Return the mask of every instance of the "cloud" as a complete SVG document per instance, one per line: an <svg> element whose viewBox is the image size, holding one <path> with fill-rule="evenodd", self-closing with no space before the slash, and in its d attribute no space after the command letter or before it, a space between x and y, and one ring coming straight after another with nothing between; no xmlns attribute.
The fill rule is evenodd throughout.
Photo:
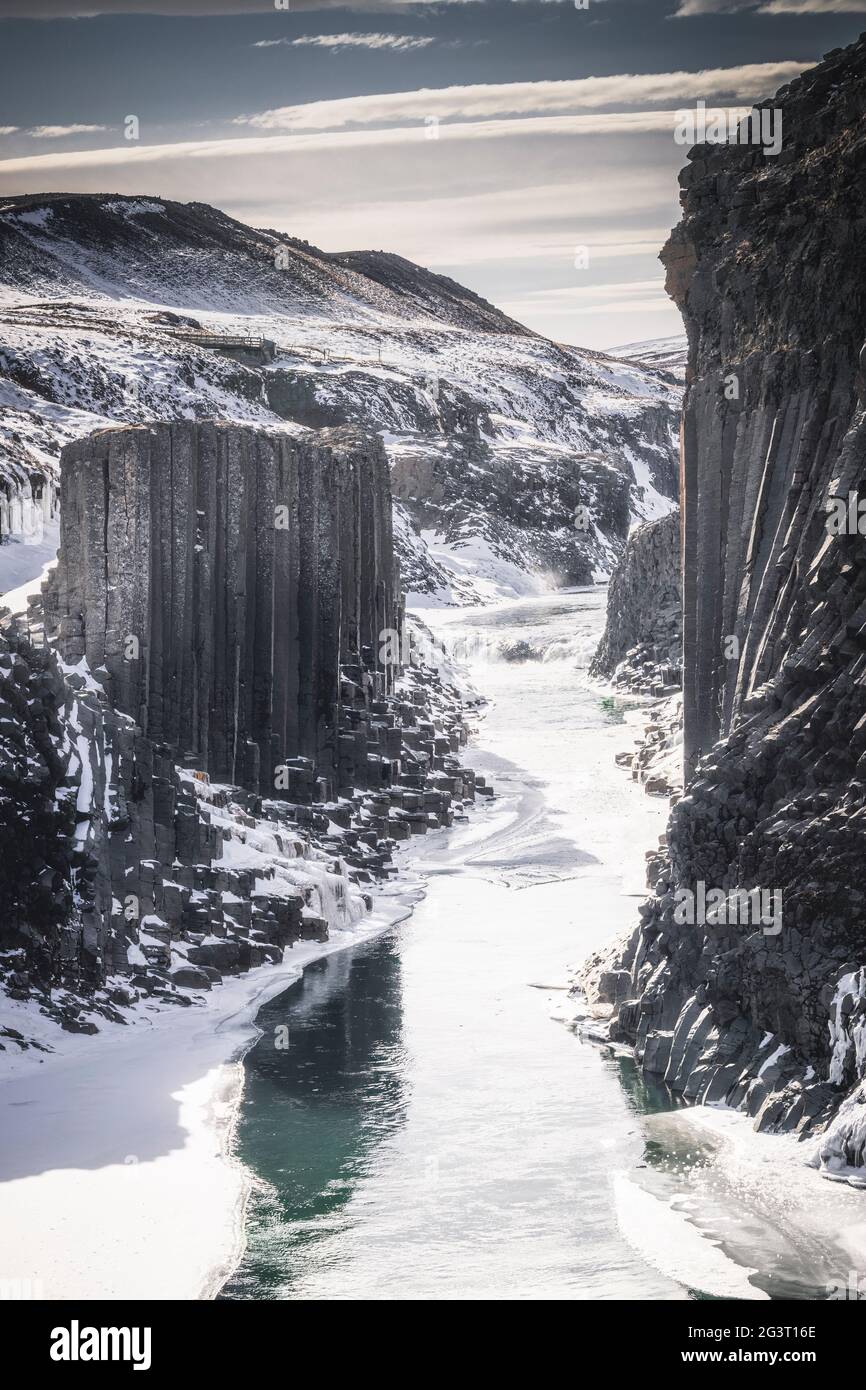
<svg viewBox="0 0 866 1390"><path fill-rule="evenodd" d="M98 149L79 150L36 156L22 156L0 160L0 176L95 169L131 168L162 163L194 163L241 160L263 155L287 155L314 152L356 151L378 147L414 146L426 149L436 145L445 148L470 141L502 140L521 137L624 135L674 132L681 113L671 110L636 112L610 112L597 114L522 118L449 124L438 128L439 139L430 139L431 131L422 121L411 127L257 136L145 145L125 143Z"/></svg>
<svg viewBox="0 0 866 1390"><path fill-rule="evenodd" d="M584 322L591 318L606 319L609 315L662 314L670 320L672 305L664 289L664 280L657 278L580 286L570 285L532 292L507 301L500 306L509 315L521 321L544 319L550 321L562 318Z"/></svg>
<svg viewBox="0 0 866 1390"><path fill-rule="evenodd" d="M428 117L477 119L535 113L544 114L614 106L618 107L659 102L678 102L727 96L749 100L771 94L779 86L799 75L808 64L786 61L693 72L622 75L565 80L485 84L338 98L278 108L235 118L235 123L263 130L333 130L352 125L368 125L410 120L422 123Z"/></svg>
<svg viewBox="0 0 866 1390"><path fill-rule="evenodd" d="M767 0L767 3L762 3L758 12L764 14L815 14L838 13L866 13L866 0Z"/></svg>
<svg viewBox="0 0 866 1390"><path fill-rule="evenodd" d="M291 39L286 38L259 41L251 45L256 48L267 48L281 46L307 46L325 48L336 52L351 48L358 48L379 51L405 52L426 48L435 42L434 37L419 37L377 32L360 34L346 33L331 35L306 35Z"/></svg>
<svg viewBox="0 0 866 1390"><path fill-rule="evenodd" d="M499 305L508 315L522 322L546 323L549 335L555 338L571 326L578 331L579 339L586 342L589 334L598 346L611 345L622 330L607 326L611 317L629 316L631 322L643 318L642 333L657 331L660 316L671 332L680 332L683 328L678 314L665 292L663 279L655 278L583 286L567 285L529 293L506 300Z"/></svg>
<svg viewBox="0 0 866 1390"><path fill-rule="evenodd" d="M623 182L596 171L558 183L504 187L482 192L444 192L435 196L404 198L395 189L389 198L352 201L350 206L335 206L323 187L321 199L304 207L305 236L329 248L344 246L348 237L353 245L380 245L386 228L388 245L421 263L452 270L483 267L489 271L507 264L531 266L533 276L545 278L573 269L577 248L587 247L589 264L644 258L654 261L676 214L676 190L672 176L667 182L656 171L634 169ZM463 184L471 181L472 165L458 173ZM637 223L633 230L623 230L629 220Z"/></svg>
<svg viewBox="0 0 866 1390"><path fill-rule="evenodd" d="M748 9L754 9L761 0L679 0L679 5L673 17L694 17L707 14L739 12Z"/></svg>
<svg viewBox="0 0 866 1390"><path fill-rule="evenodd" d="M67 125L43 125L28 129L27 134L36 139L48 139L63 138L78 135L103 132L109 128L104 125L79 123Z"/></svg>
<svg viewBox="0 0 866 1390"><path fill-rule="evenodd" d="M650 291L657 295L664 295L664 276L658 276L652 279L581 286L572 285L535 292L523 297L524 301L531 300L536 301L566 299L591 299L600 297L609 303L633 298L636 293L646 293Z"/></svg>
<svg viewBox="0 0 866 1390"><path fill-rule="evenodd" d="M290 0L279 6L275 0L0 0L0 18L51 19L87 19L99 16L136 13L169 16L243 15L251 13L298 12L336 9L361 11L371 13L431 4L433 0L400 0L396 6L393 0ZM436 5L474 3L476 0L435 0Z"/></svg>
<svg viewBox="0 0 866 1390"><path fill-rule="evenodd" d="M694 17L713 14L738 13L749 11L766 15L797 15L843 13L866 13L866 0L681 0L673 17Z"/></svg>

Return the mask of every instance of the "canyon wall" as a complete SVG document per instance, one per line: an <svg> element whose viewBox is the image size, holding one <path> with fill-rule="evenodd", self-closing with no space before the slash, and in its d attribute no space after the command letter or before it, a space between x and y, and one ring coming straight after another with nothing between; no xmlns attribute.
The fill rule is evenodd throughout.
<svg viewBox="0 0 866 1390"><path fill-rule="evenodd" d="M686 794L672 810L665 851L654 864L655 896L642 907L642 925L614 961L594 961L590 976L597 997L613 1006L612 1035L633 1043L644 1067L688 1099L742 1106L760 1127L824 1133L818 1160L830 1174L861 1182L866 1158L866 900L860 876L866 850L866 538L857 525L836 526L833 498L843 498L849 519L866 493L866 35L762 104L782 114L783 149L777 157L754 145L697 145L681 177L683 217L663 252L669 291L683 312L690 348L682 433Z"/></svg>
<svg viewBox="0 0 866 1390"><path fill-rule="evenodd" d="M590 674L610 678L616 674L621 681L632 686L640 685L642 675L649 690L665 676L672 683L678 683L682 641L680 518L678 510L674 511L631 532L624 551L611 576L608 590L606 627L590 668Z"/></svg>

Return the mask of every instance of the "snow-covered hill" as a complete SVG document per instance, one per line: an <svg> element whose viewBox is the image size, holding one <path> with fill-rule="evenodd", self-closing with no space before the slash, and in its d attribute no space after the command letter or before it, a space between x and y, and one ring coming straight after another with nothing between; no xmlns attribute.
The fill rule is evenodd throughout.
<svg viewBox="0 0 866 1390"><path fill-rule="evenodd" d="M525 334L529 331L465 288L394 255L378 251L330 254L274 231L251 228L206 205L99 195L51 195L10 199L0 206L0 248L6 284L28 291L96 294L174 304L192 309L274 313L297 316L307 313L376 318L381 314L404 319L425 319L469 329Z"/></svg>
<svg viewBox="0 0 866 1390"><path fill-rule="evenodd" d="M623 345L609 350L610 355L662 372L669 372L679 381L684 382L688 351L688 342L684 334Z"/></svg>
<svg viewBox="0 0 866 1390"><path fill-rule="evenodd" d="M297 430L353 422L381 431L390 458L404 571L413 596L422 603L474 602L607 575L633 523L661 515L673 505L679 384L665 369L555 344L530 332L457 283L384 252L327 253L274 232L254 230L205 205L111 196L52 195L8 200L0 208L3 284L0 288L0 488L19 501L36 491L50 513L50 486L62 444L106 424L180 418L216 418ZM232 350L222 335L255 340ZM0 546L0 591L4 590L3 551Z"/></svg>

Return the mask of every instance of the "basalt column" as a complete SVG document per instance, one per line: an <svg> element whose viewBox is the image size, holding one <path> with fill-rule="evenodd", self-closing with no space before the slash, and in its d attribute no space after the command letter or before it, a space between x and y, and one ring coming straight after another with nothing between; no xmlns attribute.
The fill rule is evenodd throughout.
<svg viewBox="0 0 866 1390"><path fill-rule="evenodd" d="M59 566L46 592L46 618L67 661L85 657L92 672L107 675L109 697L121 711L133 717L151 742L215 779L273 794L275 769L288 758L308 756L326 780L336 777L341 664L358 661L359 645L376 664L381 629L395 622L396 603L387 466L379 442L349 428L296 438L245 427L185 423L103 431L66 448L62 463L62 528Z"/></svg>
<svg viewBox="0 0 866 1390"><path fill-rule="evenodd" d="M841 459L850 457L862 402L858 360L866 333L863 166L866 111L866 44L861 40L760 105L773 111L782 133L782 153L749 144L695 146L681 175L683 218L662 253L669 292L682 311L689 338L689 369L681 434L684 591L684 707L687 770L746 716L753 695L778 676L785 657L799 639L817 594L808 574L827 537L827 500L844 492L856 468L843 477Z"/></svg>

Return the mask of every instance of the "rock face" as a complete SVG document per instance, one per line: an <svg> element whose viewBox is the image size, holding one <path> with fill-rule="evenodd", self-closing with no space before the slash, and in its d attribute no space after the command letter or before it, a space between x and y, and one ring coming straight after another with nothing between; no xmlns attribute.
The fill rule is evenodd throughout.
<svg viewBox="0 0 866 1390"><path fill-rule="evenodd" d="M626 749L616 755L618 765L630 769L632 778L642 784L649 795L669 797L681 788L682 744L682 623L680 517L677 508L668 514L633 531L608 586L606 628L590 668L590 675L609 681L626 696L640 696L647 709L647 722L639 729L633 752Z"/></svg>
<svg viewBox="0 0 866 1390"><path fill-rule="evenodd" d="M57 930L68 914L72 903L67 845L74 828L74 795L64 789L66 761L61 752L60 685L48 654L35 648L25 635L8 629L0 633L0 841L5 849L0 859L0 902L3 906L3 932L6 937L25 936L32 944L24 982L17 978L10 984L13 990L29 983L29 973L41 981L50 981L56 966Z"/></svg>
<svg viewBox="0 0 866 1390"><path fill-rule="evenodd" d="M680 516L676 508L666 516L637 528L629 537L624 552L611 577L608 590L606 628L590 668L590 675L616 678L630 688L645 688L651 691L654 685L679 684L682 641L681 563L680 554Z"/></svg>
<svg viewBox="0 0 866 1390"><path fill-rule="evenodd" d="M386 694L394 674L378 659L384 632L399 628L387 463L378 441L346 429L299 440L242 427L184 423L106 431L66 447L62 460L60 562L50 583L45 612L48 635L71 666L84 657L91 671L107 670L106 690L115 709L135 719L150 742L214 779L273 795L276 769L292 757L309 757L328 784L326 796L359 780L352 760L339 758L341 667L362 665Z"/></svg>
<svg viewBox="0 0 866 1390"><path fill-rule="evenodd" d="M607 572L624 543L634 516L651 514L676 496L676 462L672 408L678 400L675 379L655 374L647 398L626 403L612 394L604 398L605 420L599 421L595 397L589 409L580 397L586 382L571 354L553 344L546 347L552 371L543 375L537 363L505 358L490 382L467 379L469 389L429 372L402 379L394 374L383 391L381 373L343 368L338 373L333 362L291 370L277 366L265 375L265 389L270 409L291 422L315 428L362 423L384 430L393 491L415 536L397 536L401 567L412 591L455 601L477 602L479 594L458 578L475 551L486 552L489 571L516 565L526 574L542 574L562 585L591 583L595 574ZM436 547L458 558L456 569L445 575L419 536L436 537ZM528 414L538 435L529 443L512 421ZM589 522L583 530L574 524L578 508L587 508ZM480 379L486 365L480 355L474 367Z"/></svg>
<svg viewBox="0 0 866 1390"><path fill-rule="evenodd" d="M466 734L460 695L407 648L395 571L387 465L379 442L350 429L296 437L264 430L189 422L104 431L70 446L63 457L61 556L24 624L8 616L0 624L0 814L5 856L0 872L0 980L22 1000L32 993L63 1028L94 1031L93 1013L112 1019L145 994L159 1003L190 1004L185 990L208 989L225 975L281 959L285 947L358 921L372 904L364 885L388 874L395 843L447 824L488 787L456 758Z"/></svg>
<svg viewBox="0 0 866 1390"><path fill-rule="evenodd" d="M771 104L783 114L783 152L776 158L753 146L696 146L682 175L684 217L663 252L669 287L685 318L691 350L682 431L686 795L673 810L653 897L642 909L642 925L611 968L594 970L596 993L614 1005L613 1034L633 1042L644 1067L687 1098L743 1106L762 1128L827 1129L818 1162L858 1182L866 1164L866 900L860 884L866 837L866 535L835 528L832 498L866 497L866 241L866 36L779 92ZM740 889L767 893L761 920L754 899L703 912L701 896L717 889L715 901Z"/></svg>

